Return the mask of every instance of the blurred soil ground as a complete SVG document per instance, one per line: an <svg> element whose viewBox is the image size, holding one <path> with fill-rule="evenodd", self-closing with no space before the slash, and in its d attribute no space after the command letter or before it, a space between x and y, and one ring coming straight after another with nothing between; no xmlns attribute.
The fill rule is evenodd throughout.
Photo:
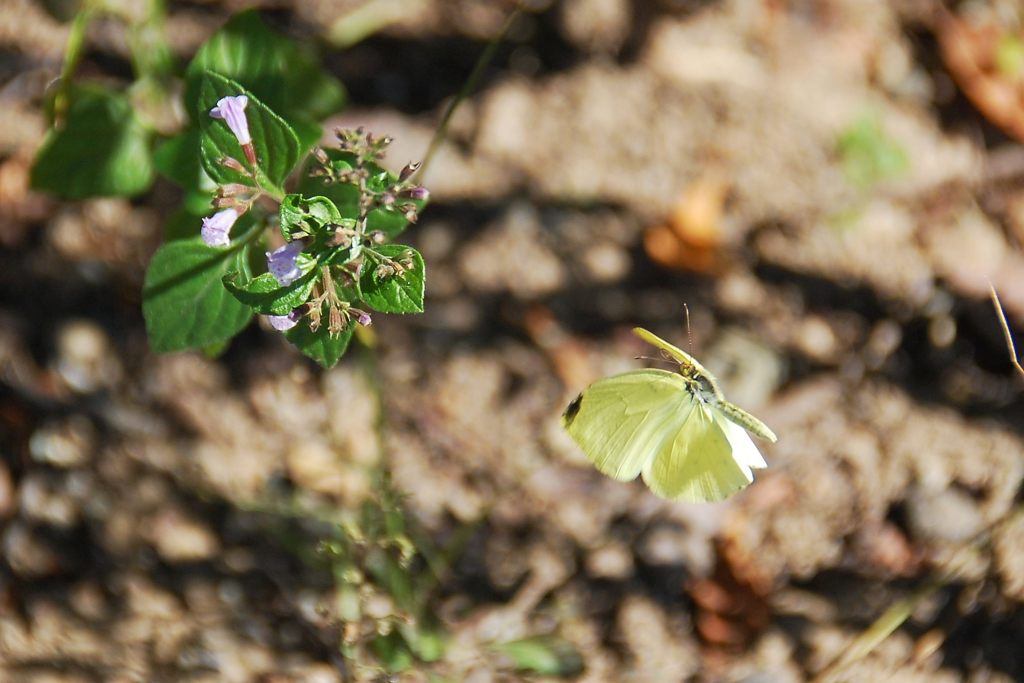
<svg viewBox="0 0 1024 683"><path fill-rule="evenodd" d="M1014 513L1024 472L1024 401L986 291L995 284L1015 330L1024 330L1024 147L970 102L946 58L965 27L927 2L864 0L569 0L541 3L515 25L479 89L463 106L426 180L434 201L408 236L429 264L427 313L375 320L376 351L353 349L336 370L321 372L269 331L252 326L216 361L195 353L153 357L147 349L139 303L142 273L179 196L163 183L141 199L59 203L26 190L31 157L45 130L41 107L45 86L58 72L67 29L29 0L5 0L0 10L0 674L4 681L341 681L338 628L330 613L331 575L309 557L328 528L321 522L266 513L260 503L283 491L333 510L357 507L373 488L368 472L385 456L416 524L434 539L473 529L436 602L453 642L440 670L464 681L536 680L486 652L487 641L553 634L575 645L584 663L580 681L809 681L877 617L936 571L956 568L950 580L872 654L826 679L857 681L1024 681L1024 517ZM730 398L763 418L781 438L765 449L770 466L750 489L721 505L691 506L659 501L639 483L619 484L598 474L557 425L561 408L590 380L638 366L645 347L628 333L637 324L684 345L682 302L688 302L697 355L716 373ZM508 2L421 0L407 4L408 18L325 60L350 90L351 106L326 126L362 125L397 138L388 157L395 167L422 156L439 116L511 9ZM183 59L243 3L168 3L170 40ZM324 36L352 1L263 2L276 28L305 40ZM117 77L127 74L122 35L100 25L81 71ZM971 3L959 16L986 22L1005 15L987 14Z"/></svg>

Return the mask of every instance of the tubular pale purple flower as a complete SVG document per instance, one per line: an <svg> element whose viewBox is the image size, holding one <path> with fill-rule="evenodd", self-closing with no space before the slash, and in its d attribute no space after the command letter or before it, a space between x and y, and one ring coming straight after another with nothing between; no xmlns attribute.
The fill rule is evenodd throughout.
<svg viewBox="0 0 1024 683"><path fill-rule="evenodd" d="M302 315L300 309L295 309L285 315L270 315L266 316L271 326L276 330L284 332L296 326Z"/></svg>
<svg viewBox="0 0 1024 683"><path fill-rule="evenodd" d="M271 252L266 253L269 271L282 286L288 286L302 275L296 260L303 249L304 243L299 240L295 240Z"/></svg>
<svg viewBox="0 0 1024 683"><path fill-rule="evenodd" d="M228 245L230 240L229 235L231 229L239 216L238 211L232 207L217 212L211 217L203 217L202 222L201 237L205 244L212 247L223 247Z"/></svg>
<svg viewBox="0 0 1024 683"><path fill-rule="evenodd" d="M370 326L372 323L372 319L369 313L362 311L358 311L356 318L358 323L363 326Z"/></svg>
<svg viewBox="0 0 1024 683"><path fill-rule="evenodd" d="M210 110L210 117L224 120L241 145L251 144L251 139L246 116L244 112L248 102L246 95L224 97L217 101L217 105Z"/></svg>

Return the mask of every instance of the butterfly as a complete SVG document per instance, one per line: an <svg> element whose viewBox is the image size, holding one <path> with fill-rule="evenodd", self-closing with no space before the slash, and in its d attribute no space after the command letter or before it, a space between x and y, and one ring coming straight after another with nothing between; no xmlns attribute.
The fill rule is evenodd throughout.
<svg viewBox="0 0 1024 683"><path fill-rule="evenodd" d="M763 422L725 399L713 375L690 355L643 328L633 328L636 335L667 353L679 366L678 372L655 369L642 369L599 380L588 387L569 404L562 416L562 426L602 473L622 482L641 476L652 492L663 498L692 502L719 502L753 482L752 469L766 468L767 464L748 433L775 443L777 437Z"/></svg>

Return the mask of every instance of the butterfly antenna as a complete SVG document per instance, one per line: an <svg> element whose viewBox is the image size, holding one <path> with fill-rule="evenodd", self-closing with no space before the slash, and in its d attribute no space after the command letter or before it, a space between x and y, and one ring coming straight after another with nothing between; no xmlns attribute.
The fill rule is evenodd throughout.
<svg viewBox="0 0 1024 683"><path fill-rule="evenodd" d="M684 309L689 350L692 356L693 352L693 344L691 328L690 323L690 316L688 306L688 304L684 302Z"/></svg>

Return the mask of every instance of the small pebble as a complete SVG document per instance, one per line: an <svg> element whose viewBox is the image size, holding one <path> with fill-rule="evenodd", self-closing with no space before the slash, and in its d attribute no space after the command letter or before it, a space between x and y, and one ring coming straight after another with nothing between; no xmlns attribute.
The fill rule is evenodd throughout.
<svg viewBox="0 0 1024 683"><path fill-rule="evenodd" d="M211 558L220 550L217 538L207 526L198 520L189 518L175 510L168 510L159 514L150 527L150 538L161 558L170 563L197 561Z"/></svg>
<svg viewBox="0 0 1024 683"><path fill-rule="evenodd" d="M915 487L910 493L906 501L909 525L914 536L927 540L959 542L971 539L982 527L983 521L976 501L964 491L954 488L949 488L934 492L927 492Z"/></svg>
<svg viewBox="0 0 1024 683"><path fill-rule="evenodd" d="M35 461L58 467L68 468L80 466L89 461L95 440L95 430L92 424L87 418L80 416L73 416L62 422L45 425L32 434L29 443L29 451Z"/></svg>
<svg viewBox="0 0 1024 683"><path fill-rule="evenodd" d="M72 389L79 392L89 392L114 385L122 377L122 366L105 331L93 322L82 320L66 323L58 333L56 371Z"/></svg>

